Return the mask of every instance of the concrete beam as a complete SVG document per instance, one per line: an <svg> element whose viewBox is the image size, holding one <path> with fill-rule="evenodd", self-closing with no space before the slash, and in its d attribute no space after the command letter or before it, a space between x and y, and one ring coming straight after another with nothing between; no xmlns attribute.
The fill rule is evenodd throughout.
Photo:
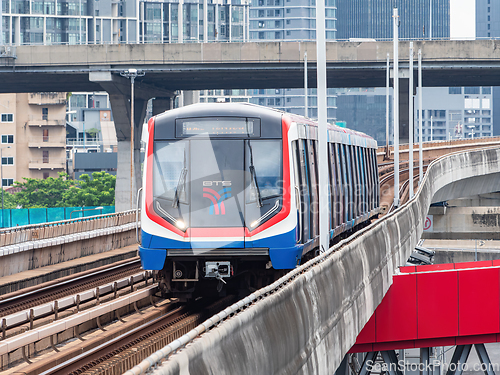
<svg viewBox="0 0 500 375"><path fill-rule="evenodd" d="M162 90L240 89L299 88L303 86L303 57L306 50L309 64L308 78L311 88L316 86L316 48L314 42L253 42L247 43L128 44L124 45L81 45L17 46L15 59L0 59L0 89L1 93L52 91L58 92L99 90L100 84L89 79L89 73L109 71L114 75L126 69L135 68L145 71L147 75L136 81L146 83L154 90L152 96L159 96ZM427 87L444 86L500 86L500 40L476 40L472 41L414 41L414 50L423 49L423 85ZM328 87L385 87L386 53L392 57L392 42L327 42L327 73ZM408 69L408 42L402 41L400 45L400 69Z"/></svg>
<svg viewBox="0 0 500 375"><path fill-rule="evenodd" d="M383 298L392 282L392 275L404 264L421 236L426 215L434 194L445 186L451 183L500 172L500 149L471 151L447 156L437 160L430 166L414 198L402 207L330 249L324 259L311 268L307 269L308 263L292 273L297 275L293 281L282 278L282 286L273 293L223 322L170 357L154 374L208 373L227 374L271 374L318 374L335 373L345 355L355 342L357 336Z"/></svg>

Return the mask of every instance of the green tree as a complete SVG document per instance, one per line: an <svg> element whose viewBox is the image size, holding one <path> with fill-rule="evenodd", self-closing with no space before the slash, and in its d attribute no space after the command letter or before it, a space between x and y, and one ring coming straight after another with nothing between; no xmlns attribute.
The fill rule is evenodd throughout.
<svg viewBox="0 0 500 375"><path fill-rule="evenodd" d="M66 206L107 206L114 205L114 200L116 177L105 172L92 172L92 179L87 173L80 176L81 181L79 181L78 186L72 186L64 192L63 197Z"/></svg>
<svg viewBox="0 0 500 375"><path fill-rule="evenodd" d="M38 208L84 206L107 206L114 205L114 194L116 177L104 172L96 172L92 173L92 178L86 174L80 175L81 181L71 180L66 173L60 172L58 178L51 177L44 179L24 178L24 182L15 182L14 187L22 188L19 192L12 194L8 193L4 193L4 208L15 208L20 205L23 208Z"/></svg>
<svg viewBox="0 0 500 375"><path fill-rule="evenodd" d="M9 193L8 191L4 191L4 209L12 209L17 207L17 204L15 200L15 194Z"/></svg>
<svg viewBox="0 0 500 375"><path fill-rule="evenodd" d="M15 206L20 206L24 208L36 208L59 207L65 207L65 203L63 197L65 191L70 188L76 185L76 181L69 179L67 174L63 172L60 172L57 178L50 177L46 179L24 178L25 182L15 182L13 187L19 187L23 190L13 194L14 198Z"/></svg>

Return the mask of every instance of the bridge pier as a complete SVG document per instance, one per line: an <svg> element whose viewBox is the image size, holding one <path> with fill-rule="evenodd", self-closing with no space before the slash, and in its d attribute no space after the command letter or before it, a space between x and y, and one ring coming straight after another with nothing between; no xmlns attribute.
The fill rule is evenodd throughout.
<svg viewBox="0 0 500 375"><path fill-rule="evenodd" d="M157 104L163 110L171 108L170 98L174 96L173 92L142 83L140 77L135 79L134 94L134 144L131 146L131 83L128 79L107 71L90 71L89 76L89 81L98 83L109 95L114 120L118 143L118 162L115 192L115 208L117 212L123 211L134 208L136 204L137 191L142 185L140 151L142 128L149 99L156 96L160 98ZM131 147L133 147L134 159L134 176L132 176L131 159Z"/></svg>
<svg viewBox="0 0 500 375"><path fill-rule="evenodd" d="M110 95L110 100L114 118L118 142L118 158L117 174L115 192L115 202L116 212L119 212L134 208L136 203L137 191L142 185L141 172L140 145L142 130L142 125L144 121L147 105L147 99L135 98L134 103L134 174L133 179L131 173L131 144L130 137L131 133L130 122L130 106L128 97L121 95Z"/></svg>

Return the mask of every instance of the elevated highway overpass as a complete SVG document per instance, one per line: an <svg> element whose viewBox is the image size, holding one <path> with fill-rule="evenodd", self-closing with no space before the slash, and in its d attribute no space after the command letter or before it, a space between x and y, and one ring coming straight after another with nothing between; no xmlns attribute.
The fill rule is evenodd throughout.
<svg viewBox="0 0 500 375"><path fill-rule="evenodd" d="M129 44L109 45L62 45L10 47L10 52L0 56L0 92L93 91L104 90L109 93L118 139L118 162L116 204L118 211L131 208L130 189L130 82L119 73L130 68L140 69L147 74L136 79L135 94L134 122L136 126L133 147L136 154L135 170L139 171L139 141L148 99L155 97L153 109L154 114L170 109L170 100L177 90L256 88L302 88L304 72L304 51L308 56L308 77L311 88L316 86L316 46L314 42L250 42L244 43ZM415 41L415 51L421 48L423 60L423 86L500 86L500 40L477 40L473 41ZM386 62L387 54L392 57L392 42L331 42L327 43L327 67L328 87L385 87ZM408 68L409 42L400 42L400 72ZM409 111L400 109L400 138L408 137L408 127L405 123L405 114ZM405 84L400 84L402 95L409 95ZM142 185L138 172L135 177L135 186Z"/></svg>
<svg viewBox="0 0 500 375"><path fill-rule="evenodd" d="M129 44L107 45L69 45L23 46L12 47L11 54L0 57L0 80L4 83L0 88L0 92L79 91L90 91L101 90L100 82L110 75L95 75L96 72L109 72L114 80L119 80L119 72L129 68L141 69L147 73L144 77L137 78L137 89L148 87L146 96L153 97L177 90L256 88L303 88L304 64L304 52L307 52L309 68L308 77L311 87L316 86L316 46L314 42L249 42L243 43ZM447 41L414 41L414 50L422 49L424 86L500 86L500 40ZM385 74L387 53L392 59L393 46L391 41L373 42L328 42L326 48L328 79L328 87L385 87ZM409 42L401 41L399 47L400 69L408 69Z"/></svg>

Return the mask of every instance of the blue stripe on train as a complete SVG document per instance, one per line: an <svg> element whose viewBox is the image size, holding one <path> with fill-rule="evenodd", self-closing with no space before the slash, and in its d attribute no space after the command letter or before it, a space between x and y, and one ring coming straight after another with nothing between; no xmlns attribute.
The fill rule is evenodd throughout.
<svg viewBox="0 0 500 375"><path fill-rule="evenodd" d="M243 241L200 241L184 242L151 235L142 230L142 240L144 245L148 244L148 247L139 247L139 252L143 269L148 270L162 270L166 257L166 249L185 249L208 248L243 248ZM274 269L291 269L300 263L300 259L302 254L303 245L295 243L295 229L287 233L258 240L245 242L245 248L269 248L269 255Z"/></svg>

